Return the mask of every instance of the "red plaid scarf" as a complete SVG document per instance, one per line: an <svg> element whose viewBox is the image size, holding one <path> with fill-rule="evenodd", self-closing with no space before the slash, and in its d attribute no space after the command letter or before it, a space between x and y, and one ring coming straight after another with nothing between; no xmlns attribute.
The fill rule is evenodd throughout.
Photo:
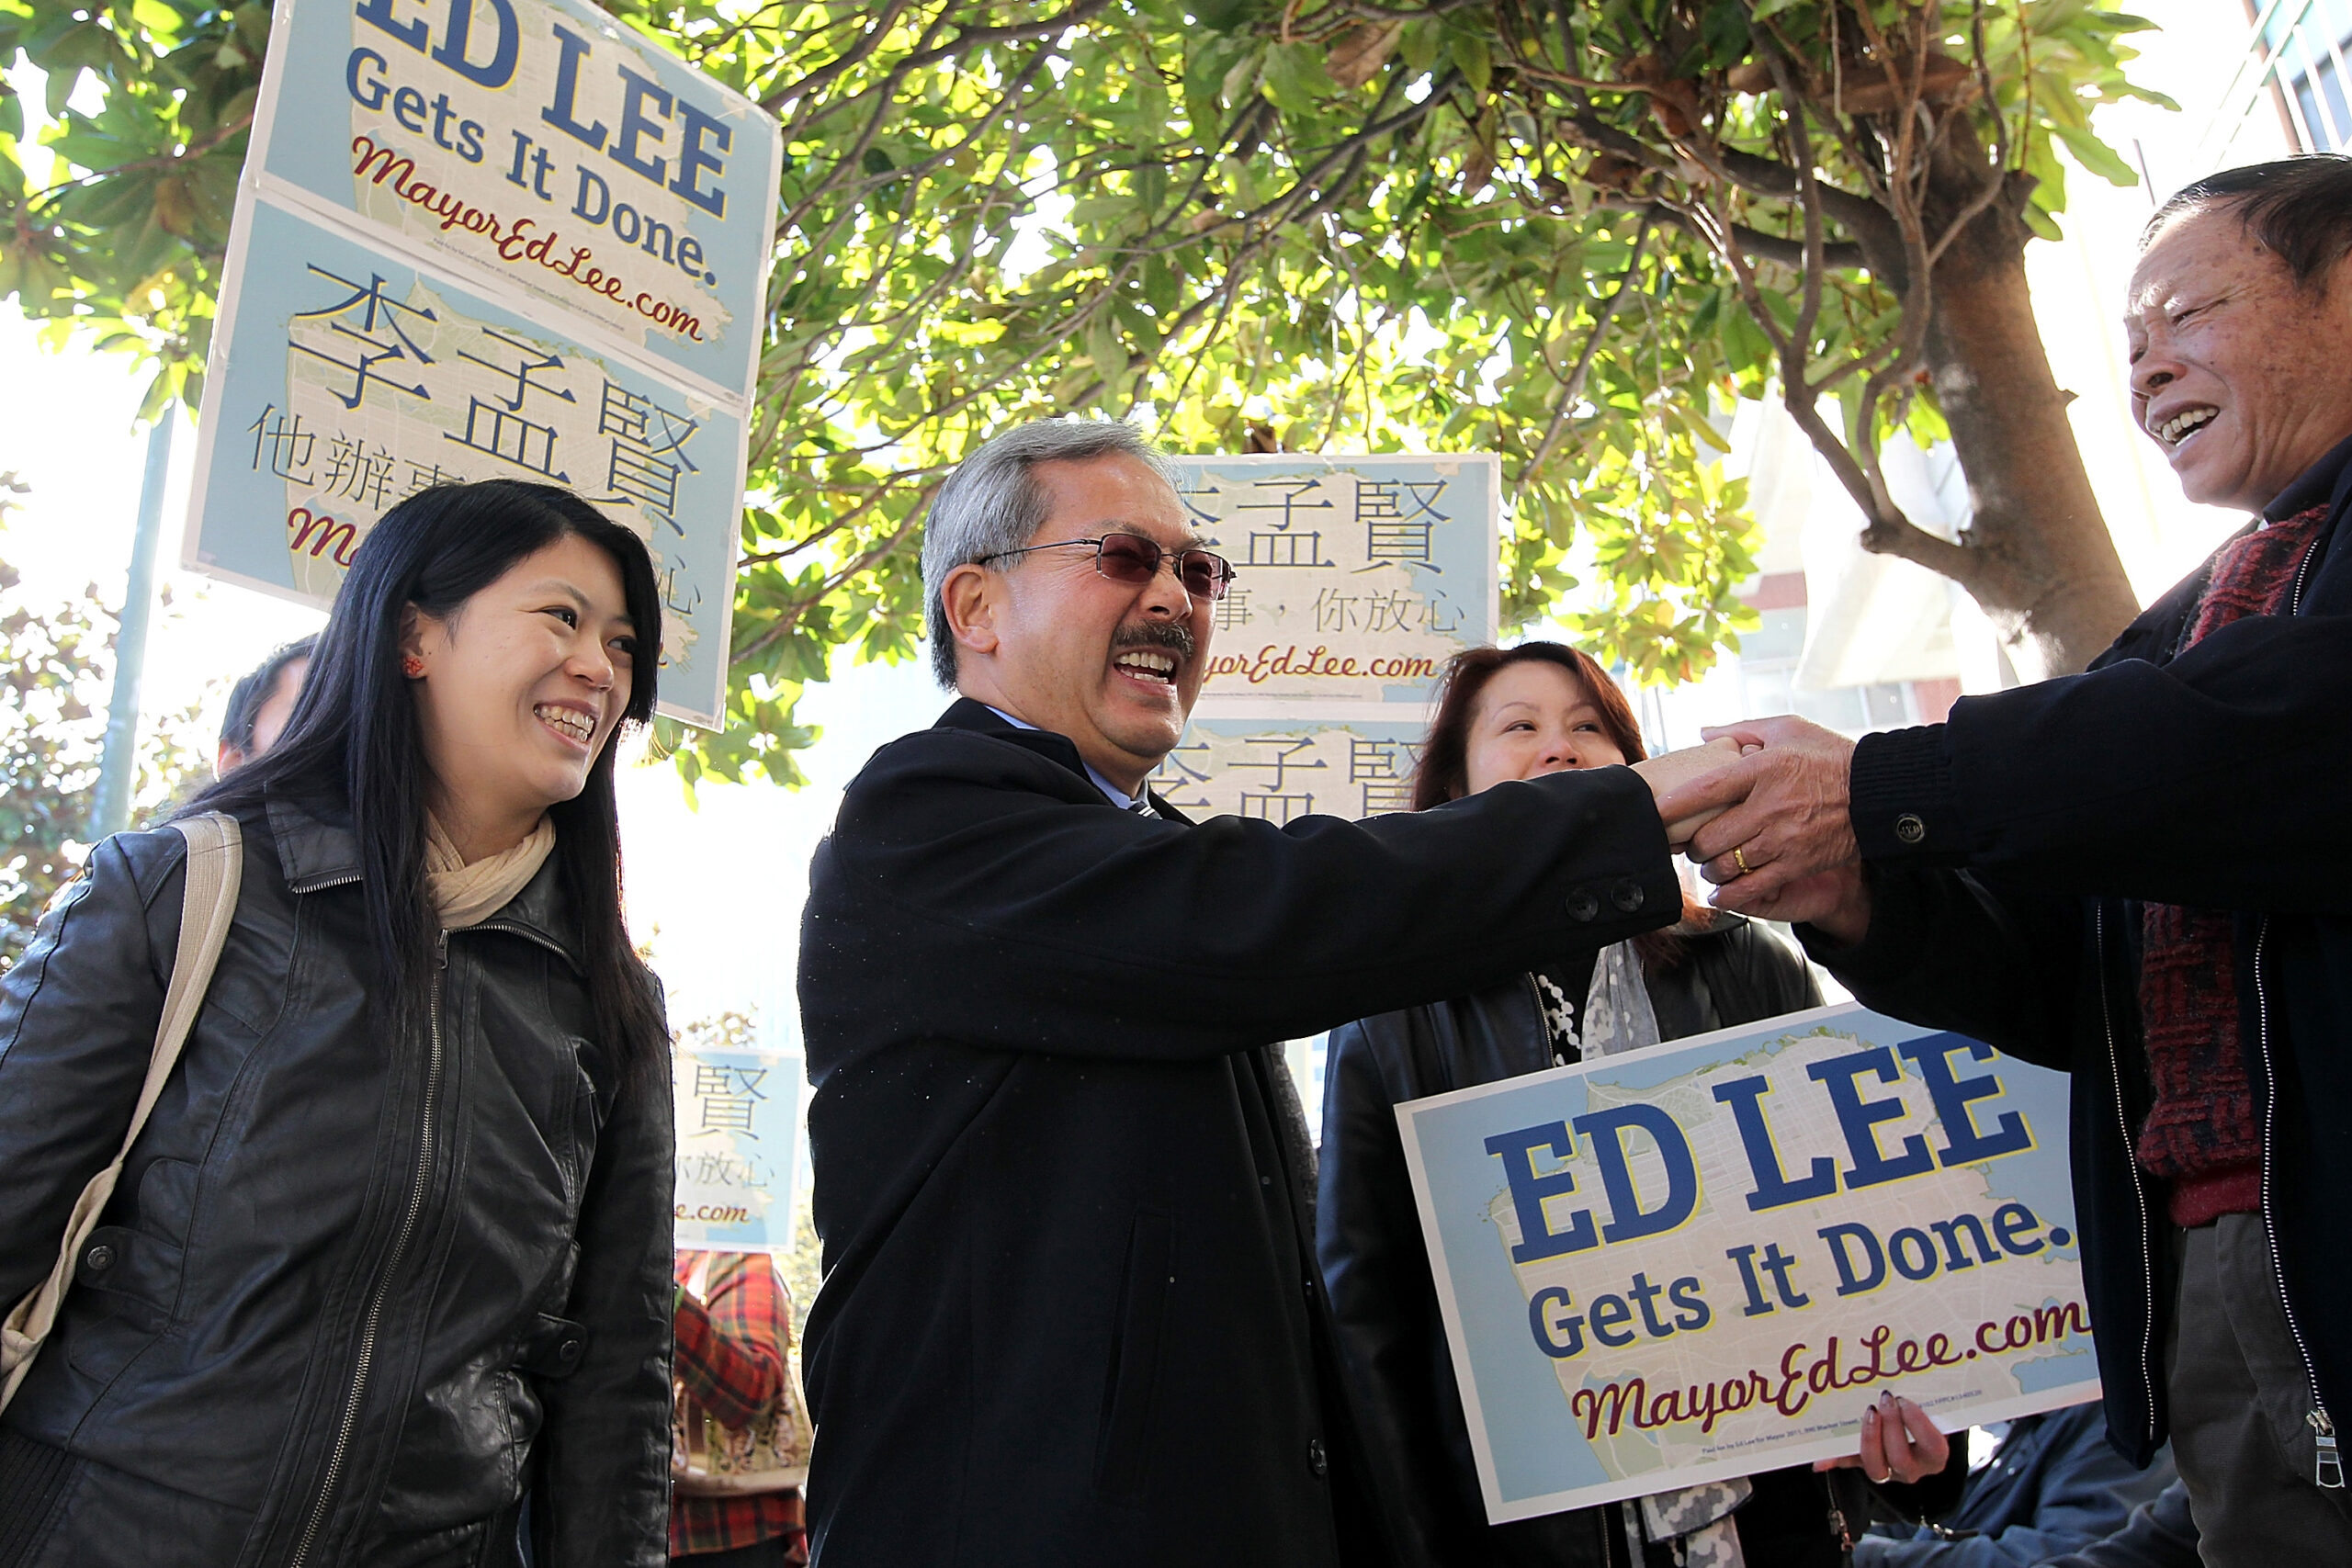
<svg viewBox="0 0 2352 1568"><path fill-rule="evenodd" d="M2258 1210L2260 1140L2242 1044L2233 916L2227 913L2152 903L2144 905L2140 995L2144 1039L2157 1100L2139 1134L2136 1158L2145 1171L2170 1183L2169 1212L2173 1223L2188 1227L2205 1224L2224 1213ZM2322 505L2268 525L2225 546L2216 554L2184 647L2242 617L2283 612L2293 578L2331 508Z"/></svg>

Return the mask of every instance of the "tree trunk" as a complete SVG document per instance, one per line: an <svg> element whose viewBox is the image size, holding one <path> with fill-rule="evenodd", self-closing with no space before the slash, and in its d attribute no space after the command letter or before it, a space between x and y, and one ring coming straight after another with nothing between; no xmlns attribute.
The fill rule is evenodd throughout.
<svg viewBox="0 0 2352 1568"><path fill-rule="evenodd" d="M2022 256L2029 234L2005 200L1993 203L1951 245L1935 268L1932 317L1925 345L1928 370L1971 491L1973 514L1960 552L1938 551L1925 563L1953 577L1978 603L2001 635L2016 668L2028 679L2079 671L2137 615L2138 604L2106 525L2066 416L2067 396L2056 386L2033 312ZM1905 555L1905 541L1894 530L1871 530L1864 547Z"/></svg>

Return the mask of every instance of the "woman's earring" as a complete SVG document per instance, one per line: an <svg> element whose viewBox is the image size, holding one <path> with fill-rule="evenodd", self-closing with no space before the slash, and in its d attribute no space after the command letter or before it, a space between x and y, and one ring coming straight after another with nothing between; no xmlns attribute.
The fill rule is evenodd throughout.
<svg viewBox="0 0 2352 1568"><path fill-rule="evenodd" d="M413 654L403 657L402 669L405 677L412 679L421 678L424 671L424 661L419 657Z"/></svg>

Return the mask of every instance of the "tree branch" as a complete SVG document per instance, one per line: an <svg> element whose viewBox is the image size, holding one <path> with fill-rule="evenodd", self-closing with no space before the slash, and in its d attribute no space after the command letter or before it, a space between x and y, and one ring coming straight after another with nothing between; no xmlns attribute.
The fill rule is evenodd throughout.
<svg viewBox="0 0 2352 1568"><path fill-rule="evenodd" d="M1869 522L1859 538L1865 551L1907 560L1967 585L1980 562L1979 553L1967 546L1939 537L1898 516Z"/></svg>
<svg viewBox="0 0 2352 1568"><path fill-rule="evenodd" d="M1745 254L1795 269L1802 266L1805 256L1802 241L1759 230L1749 225L1734 223L1725 231ZM1655 222L1669 223L1703 243L1713 243L1713 230L1695 221L1685 210L1662 200L1600 195L1593 204L1605 209L1643 214ZM1870 268L1869 255L1858 242L1828 242L1820 248L1824 264L1834 270L1860 270Z"/></svg>
<svg viewBox="0 0 2352 1568"><path fill-rule="evenodd" d="M250 128L254 115L250 112L215 129L211 133L174 152L131 160L72 179L60 182L30 194L24 205L28 209L53 199L77 188L129 174L161 171L187 165L191 160L203 156Z"/></svg>
<svg viewBox="0 0 2352 1568"><path fill-rule="evenodd" d="M1637 278L1644 258L1644 254L1655 220L1646 210L1643 215L1628 256L1628 263L1614 289L1601 304L1578 358L1555 401L1553 416L1534 453L1530 457L1523 473L1532 473L1549 459L1577 401L1581 400L1583 389L1600 344L1621 303Z"/></svg>

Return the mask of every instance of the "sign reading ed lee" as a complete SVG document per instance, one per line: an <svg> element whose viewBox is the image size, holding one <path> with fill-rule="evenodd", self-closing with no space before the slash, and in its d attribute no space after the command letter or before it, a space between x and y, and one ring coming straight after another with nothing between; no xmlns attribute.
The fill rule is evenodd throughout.
<svg viewBox="0 0 2352 1568"><path fill-rule="evenodd" d="M734 408L693 395L610 352L591 351L551 325L385 255L297 213L249 197L242 203L232 268L241 284L216 327L214 359L228 367L208 388L187 565L230 581L322 604L331 601L365 533L390 506L432 483L504 477L569 487L647 540L663 604L662 692L665 712L713 725L723 705L743 455L743 418Z"/></svg>
<svg viewBox="0 0 2352 1568"><path fill-rule="evenodd" d="M773 233L782 143L773 116L579 0L297 0L277 7L254 156L261 175L422 245L434 256L495 275L527 296L587 317L609 333L721 391L747 389L759 346L760 299Z"/></svg>
<svg viewBox="0 0 2352 1568"><path fill-rule="evenodd" d="M282 596L328 604L359 542L390 505L429 484L501 477L567 486L636 530L651 549L663 599L662 711L712 727L723 712L744 464L782 145L772 116L577 0L290 0L277 6L215 328L183 565Z"/></svg>
<svg viewBox="0 0 2352 1568"><path fill-rule="evenodd" d="M1236 583L1214 609L1214 635L1200 712L1271 712L1301 702L1421 703L1452 654L1493 639L1497 621L1499 460L1491 455L1272 456L1175 457L1180 497L1194 526L1238 570Z"/></svg>
<svg viewBox="0 0 2352 1568"><path fill-rule="evenodd" d="M2066 1079L1961 1036L1908 1026L1849 1004L1403 1104L1396 1108L1490 1521L1496 1523L1852 1452L1863 1408L1890 1385L1922 1404L1947 1430L2084 1401L2098 1395L2065 1148Z"/></svg>

